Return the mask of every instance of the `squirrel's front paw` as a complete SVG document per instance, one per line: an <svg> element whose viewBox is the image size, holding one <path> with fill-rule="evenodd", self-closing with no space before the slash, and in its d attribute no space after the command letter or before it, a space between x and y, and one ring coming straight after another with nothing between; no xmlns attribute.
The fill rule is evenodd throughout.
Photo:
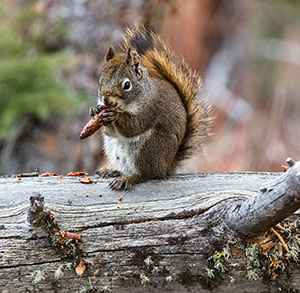
<svg viewBox="0 0 300 293"><path fill-rule="evenodd" d="M92 106L89 110L89 115L93 117L98 114L103 110L101 107L101 105L96 105Z"/></svg>
<svg viewBox="0 0 300 293"><path fill-rule="evenodd" d="M114 109L105 109L105 111L101 112L100 115L102 118L102 122L103 120L104 124L107 124L117 120L119 116L119 112L118 112Z"/></svg>

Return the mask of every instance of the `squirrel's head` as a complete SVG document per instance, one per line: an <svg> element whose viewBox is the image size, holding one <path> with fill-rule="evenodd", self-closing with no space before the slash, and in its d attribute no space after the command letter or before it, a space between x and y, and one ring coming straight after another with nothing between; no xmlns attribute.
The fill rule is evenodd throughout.
<svg viewBox="0 0 300 293"><path fill-rule="evenodd" d="M132 109L133 104L138 105L140 95L143 90L145 78L147 71L141 62L141 58L135 50L129 48L126 53L116 55L114 48L111 46L105 56L105 64L100 75L99 83L100 87L100 93L103 104L114 106L121 111L126 110L127 106Z"/></svg>

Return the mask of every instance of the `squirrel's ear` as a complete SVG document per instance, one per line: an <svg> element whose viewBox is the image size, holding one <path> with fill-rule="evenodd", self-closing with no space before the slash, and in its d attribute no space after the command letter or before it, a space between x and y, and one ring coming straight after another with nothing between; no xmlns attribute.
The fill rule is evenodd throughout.
<svg viewBox="0 0 300 293"><path fill-rule="evenodd" d="M131 65L135 68L136 73L138 73L138 75L141 71L141 58L137 52L131 48L129 47L127 52L126 63L126 64Z"/></svg>
<svg viewBox="0 0 300 293"><path fill-rule="evenodd" d="M105 62L107 62L113 58L115 57L115 48L114 50L113 46L110 46L109 51L106 53L105 58Z"/></svg>

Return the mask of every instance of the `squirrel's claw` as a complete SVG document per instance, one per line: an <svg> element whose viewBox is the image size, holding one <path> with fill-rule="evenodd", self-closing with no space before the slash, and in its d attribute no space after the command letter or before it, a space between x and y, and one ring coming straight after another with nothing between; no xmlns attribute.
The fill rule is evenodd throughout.
<svg viewBox="0 0 300 293"><path fill-rule="evenodd" d="M132 175L130 176L124 176L118 177L111 181L109 185L109 187L113 190L118 190L118 191L122 190L126 191L130 189L136 182L136 176Z"/></svg>
<svg viewBox="0 0 300 293"><path fill-rule="evenodd" d="M113 190L124 190L124 191L128 190L128 189L131 185L127 180L123 181L123 180L119 178L116 178L110 182L109 187Z"/></svg>
<svg viewBox="0 0 300 293"><path fill-rule="evenodd" d="M101 169L95 172L95 174L99 175L102 178L116 177L121 176L121 172L117 170L104 168L101 168Z"/></svg>
<svg viewBox="0 0 300 293"><path fill-rule="evenodd" d="M89 115L92 117L96 116L95 115L100 113L103 109L102 110L101 105L97 104L99 105L96 105L92 106L89 110Z"/></svg>
<svg viewBox="0 0 300 293"><path fill-rule="evenodd" d="M116 120L117 120L117 119L119 115L119 113L111 109L107 110L103 113L100 114L102 118L102 121L105 123L110 123Z"/></svg>

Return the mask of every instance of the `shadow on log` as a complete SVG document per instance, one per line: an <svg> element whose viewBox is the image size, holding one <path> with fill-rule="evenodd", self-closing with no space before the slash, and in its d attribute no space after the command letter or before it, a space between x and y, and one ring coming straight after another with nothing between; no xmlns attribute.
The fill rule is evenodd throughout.
<svg viewBox="0 0 300 293"><path fill-rule="evenodd" d="M300 243L297 215L284 223L278 224L300 208L300 163L289 160L289 170L284 173L214 173L175 176L163 181L152 181L139 185L129 192L113 192L108 187L108 181L92 177L94 182L90 184L81 184L77 177L14 177L0 178L0 287L3 292L194 292L277 292L278 288L296 293L300 285L298 263Z"/></svg>

